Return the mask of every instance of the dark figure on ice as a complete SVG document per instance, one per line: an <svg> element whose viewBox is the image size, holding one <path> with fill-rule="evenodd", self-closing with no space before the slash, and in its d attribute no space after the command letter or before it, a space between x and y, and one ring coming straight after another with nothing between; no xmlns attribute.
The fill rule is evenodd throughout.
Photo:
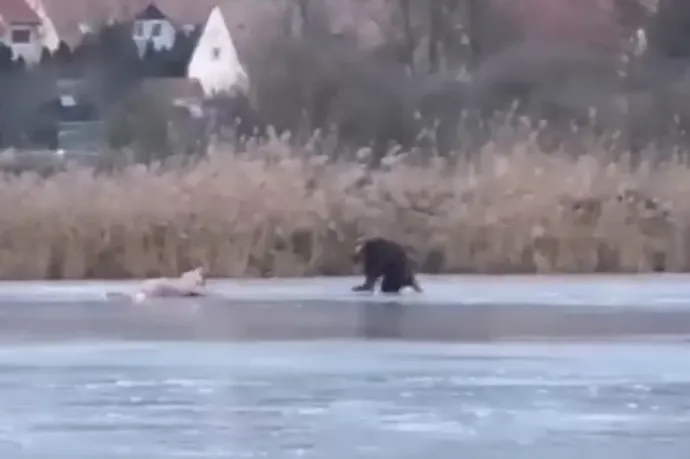
<svg viewBox="0 0 690 459"><path fill-rule="evenodd" d="M423 292L417 281L404 248L399 243L382 238L376 237L364 241L356 250L354 256L356 261L361 261L366 279L364 284L353 287L353 291L373 291L377 280L383 276L380 289L384 293L399 293L402 288L411 287L417 292Z"/></svg>

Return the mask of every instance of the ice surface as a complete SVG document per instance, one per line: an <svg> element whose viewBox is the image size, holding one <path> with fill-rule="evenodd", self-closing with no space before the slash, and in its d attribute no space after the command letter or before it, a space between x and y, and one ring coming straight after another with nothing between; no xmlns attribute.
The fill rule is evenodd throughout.
<svg viewBox="0 0 690 459"><path fill-rule="evenodd" d="M494 304L565 305L647 307L690 307L690 275L664 274L660 275L562 276L419 276L424 292L420 294L412 292L392 297L386 295L350 292L350 288L362 280L358 277L327 277L323 278L234 280L210 279L207 287L213 295L223 299L241 301L284 301L317 300L332 302L391 301L418 304L454 304L461 305ZM140 282L78 281L33 282L0 282L0 302L7 301L21 302L28 301L106 301L107 292L134 292Z"/></svg>

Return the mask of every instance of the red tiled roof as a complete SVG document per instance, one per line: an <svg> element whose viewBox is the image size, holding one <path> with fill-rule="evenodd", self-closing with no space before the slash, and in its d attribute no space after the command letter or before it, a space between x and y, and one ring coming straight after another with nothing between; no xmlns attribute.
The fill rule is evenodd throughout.
<svg viewBox="0 0 690 459"><path fill-rule="evenodd" d="M13 24L17 23L24 24L40 24L41 20L35 11L27 4L25 0L2 0L0 3L0 20L5 24Z"/></svg>

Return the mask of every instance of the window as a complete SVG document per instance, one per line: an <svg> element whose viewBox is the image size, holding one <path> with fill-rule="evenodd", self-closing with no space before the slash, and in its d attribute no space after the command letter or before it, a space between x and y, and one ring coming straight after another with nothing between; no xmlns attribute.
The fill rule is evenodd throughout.
<svg viewBox="0 0 690 459"><path fill-rule="evenodd" d="M31 35L31 31L28 29L13 29L11 35L11 39L13 43L21 44L30 42Z"/></svg>
<svg viewBox="0 0 690 459"><path fill-rule="evenodd" d="M212 49L212 59L214 60L218 60L220 56L220 53L221 51L219 47L215 47L213 48Z"/></svg>
<svg viewBox="0 0 690 459"><path fill-rule="evenodd" d="M92 32L92 29L89 24L82 22L80 22L79 25L79 29L82 35L83 34L87 34Z"/></svg>
<svg viewBox="0 0 690 459"><path fill-rule="evenodd" d="M155 23L152 25L151 32L151 36L154 37L159 37L161 34L162 28L162 24L160 23Z"/></svg>
<svg viewBox="0 0 690 459"><path fill-rule="evenodd" d="M143 23L139 22L136 22L135 25L134 32L134 36L137 37L143 37L144 35L144 30Z"/></svg>
<svg viewBox="0 0 690 459"><path fill-rule="evenodd" d="M77 103L73 95L61 95L60 98L60 105L63 107L73 107L77 105Z"/></svg>

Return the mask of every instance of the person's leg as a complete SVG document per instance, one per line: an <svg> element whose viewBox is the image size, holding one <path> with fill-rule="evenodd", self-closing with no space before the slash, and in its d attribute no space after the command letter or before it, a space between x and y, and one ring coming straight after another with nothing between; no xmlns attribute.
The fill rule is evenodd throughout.
<svg viewBox="0 0 690 459"><path fill-rule="evenodd" d="M402 286L400 281L396 276L384 275L383 279L381 283L381 293L398 293Z"/></svg>
<svg viewBox="0 0 690 459"><path fill-rule="evenodd" d="M416 277L413 273L409 273L406 280L404 284L404 286L409 286L413 288L416 292L420 293L423 291L416 278Z"/></svg>
<svg viewBox="0 0 690 459"><path fill-rule="evenodd" d="M363 284L353 287L352 290L356 292L367 291L373 291L375 287L376 282L379 277L378 273L367 273L366 276L365 281Z"/></svg>

